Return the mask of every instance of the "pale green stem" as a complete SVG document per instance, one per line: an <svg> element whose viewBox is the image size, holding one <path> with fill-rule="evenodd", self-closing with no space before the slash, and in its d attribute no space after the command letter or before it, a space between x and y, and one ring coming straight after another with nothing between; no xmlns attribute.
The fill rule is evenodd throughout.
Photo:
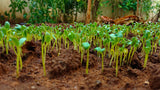
<svg viewBox="0 0 160 90"><path fill-rule="evenodd" d="M116 78L118 74L118 56L119 56L117 51L116 63Z"/></svg>
<svg viewBox="0 0 160 90"><path fill-rule="evenodd" d="M143 67L145 68L147 64L148 56L148 54L146 54L145 57L144 66Z"/></svg>
<svg viewBox="0 0 160 90"><path fill-rule="evenodd" d="M102 54L102 73L104 69L104 56L102 52L101 56Z"/></svg>
<svg viewBox="0 0 160 90"><path fill-rule="evenodd" d="M134 47L131 57L130 62L130 65L134 54L136 50L136 47Z"/></svg>
<svg viewBox="0 0 160 90"><path fill-rule="evenodd" d="M128 58L128 62L126 63L129 63L131 54L132 52L133 47L131 45L131 47Z"/></svg>
<svg viewBox="0 0 160 90"><path fill-rule="evenodd" d="M86 69L86 74L88 74L89 61L89 48L87 51L87 56Z"/></svg>

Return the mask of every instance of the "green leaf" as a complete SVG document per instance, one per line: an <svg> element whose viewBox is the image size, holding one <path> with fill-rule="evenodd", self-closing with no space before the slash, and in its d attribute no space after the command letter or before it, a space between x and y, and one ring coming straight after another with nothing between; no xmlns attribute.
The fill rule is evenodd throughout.
<svg viewBox="0 0 160 90"><path fill-rule="evenodd" d="M148 54L149 54L149 53L151 49L150 47L144 47L145 53Z"/></svg>
<svg viewBox="0 0 160 90"><path fill-rule="evenodd" d="M51 41L51 37L49 32L46 32L45 35L45 42L48 43Z"/></svg>
<svg viewBox="0 0 160 90"><path fill-rule="evenodd" d="M6 21L4 26L6 27L4 28L10 28L10 23L7 21Z"/></svg>
<svg viewBox="0 0 160 90"><path fill-rule="evenodd" d="M160 39L159 41L159 47L160 45Z"/></svg>
<svg viewBox="0 0 160 90"><path fill-rule="evenodd" d="M150 40L146 40L146 47L151 47L151 41Z"/></svg>
<svg viewBox="0 0 160 90"><path fill-rule="evenodd" d="M10 39L14 44L14 45L18 47L19 46L19 42L17 38L14 37Z"/></svg>
<svg viewBox="0 0 160 90"><path fill-rule="evenodd" d="M17 24L16 23L15 29L17 30L21 30L21 25Z"/></svg>
<svg viewBox="0 0 160 90"><path fill-rule="evenodd" d="M23 16L24 19L28 18L27 17L27 13L24 13Z"/></svg>
<svg viewBox="0 0 160 90"><path fill-rule="evenodd" d="M90 44L87 42L83 42L82 45L85 50L89 49L90 48Z"/></svg>
<svg viewBox="0 0 160 90"><path fill-rule="evenodd" d="M72 32L68 34L68 36L69 40L73 42L73 41L75 37L75 36L74 32Z"/></svg>
<svg viewBox="0 0 160 90"><path fill-rule="evenodd" d="M19 46L21 47L26 40L26 38L21 38L19 41Z"/></svg>
<svg viewBox="0 0 160 90"><path fill-rule="evenodd" d="M110 34L110 37L114 39L116 38L116 35L114 34Z"/></svg>
<svg viewBox="0 0 160 90"><path fill-rule="evenodd" d="M123 37L123 31L119 31L117 34L117 37Z"/></svg>
<svg viewBox="0 0 160 90"><path fill-rule="evenodd" d="M127 45L131 45L132 43L132 41L128 40L128 41Z"/></svg>
<svg viewBox="0 0 160 90"><path fill-rule="evenodd" d="M1 31L0 32L0 41L3 37L3 35Z"/></svg>
<svg viewBox="0 0 160 90"><path fill-rule="evenodd" d="M100 47L96 47L94 50L98 51L96 52L102 53L105 49L106 48L101 49Z"/></svg>
<svg viewBox="0 0 160 90"><path fill-rule="evenodd" d="M139 41L137 37L132 37L131 41L132 39L132 41L131 45L134 46L138 47L136 46L138 46L140 41Z"/></svg>
<svg viewBox="0 0 160 90"><path fill-rule="evenodd" d="M150 40L146 40L146 47L144 47L145 53L148 54L149 54L149 53L151 50L151 41Z"/></svg>
<svg viewBox="0 0 160 90"><path fill-rule="evenodd" d="M107 38L103 40L103 44L105 45L109 43L109 38Z"/></svg>
<svg viewBox="0 0 160 90"><path fill-rule="evenodd" d="M54 34L52 36L56 41L56 38Z"/></svg>

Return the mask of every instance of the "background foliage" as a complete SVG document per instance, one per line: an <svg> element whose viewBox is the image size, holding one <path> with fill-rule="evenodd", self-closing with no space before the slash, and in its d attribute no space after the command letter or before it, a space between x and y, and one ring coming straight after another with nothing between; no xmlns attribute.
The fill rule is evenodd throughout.
<svg viewBox="0 0 160 90"><path fill-rule="evenodd" d="M86 13L87 7L87 0L10 0L11 2L10 6L9 4L10 10L9 12L5 12L5 16L9 17L8 18L8 20L13 19L13 20L16 19L16 12L19 12L23 14L23 18L26 19L28 15L29 19L28 22L33 23L46 23L44 22L56 23L60 21L65 22L74 22L73 20L77 21L77 14L82 12L85 13ZM137 8L137 0L92 0L92 21L95 21L98 15L102 15L102 11L101 8L105 6L107 7L108 5L112 7L112 12L114 17L116 17L120 13L116 11L120 9L123 10L125 12L133 11L135 15L135 13ZM145 18L146 20L149 16L149 14L154 7L152 5L152 0L144 0L142 1L140 0L140 4L139 2L140 8L139 6L140 15L147 17ZM28 6L30 13L27 14L25 10L26 6L27 8ZM5 18L3 17L1 16L1 18ZM159 6L157 5L156 5L157 7ZM60 19L61 17L61 21Z"/></svg>
<svg viewBox="0 0 160 90"><path fill-rule="evenodd" d="M86 4L87 6L86 0L82 0L78 1L74 0L10 0L11 2L12 3L8 6L12 8L10 10L9 12L5 12L5 15L9 17L7 18L15 19L16 17L16 12L18 12L22 13L24 18L26 19L28 15L29 17L29 22L32 23L40 23L49 22L51 23L58 22L58 17L60 17L60 14L64 14L64 16L66 16L70 14L71 14L72 18L75 11L77 15L77 12L85 12L86 10ZM29 7L29 9L30 13L25 13L25 7ZM11 12L11 17L10 15Z"/></svg>

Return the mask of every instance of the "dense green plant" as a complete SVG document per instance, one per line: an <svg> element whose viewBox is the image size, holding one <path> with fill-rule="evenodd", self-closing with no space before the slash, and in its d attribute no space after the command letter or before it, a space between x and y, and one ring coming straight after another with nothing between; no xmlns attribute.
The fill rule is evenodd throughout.
<svg viewBox="0 0 160 90"><path fill-rule="evenodd" d="M12 19L16 19L16 13L19 12L22 14L23 13L24 14L24 18L26 18L25 7L27 7L27 1L23 0L10 0L11 2L9 6L11 8L9 12L7 13L6 11L5 13L6 17L7 15L9 19L10 18L10 14L8 13L11 13L11 15Z"/></svg>
<svg viewBox="0 0 160 90"><path fill-rule="evenodd" d="M121 0L119 3L118 7L124 10L125 11L134 11L135 13L137 6L137 0Z"/></svg>
<svg viewBox="0 0 160 90"><path fill-rule="evenodd" d="M64 17L59 14L63 14L65 15L64 18L68 18L70 17L69 14L71 14L73 18L74 12L76 12L75 16L76 16L77 19L77 13L79 12L85 12L86 10L86 5L87 5L85 0L75 1L77 0L10 0L11 2L12 3L8 6L11 8L9 12L6 11L5 14L9 18L16 19L16 13L18 12L22 13L25 20L27 18L27 14L29 17L29 22L32 23L40 23L51 22L49 23L57 22L58 20L58 18L61 18ZM25 7L27 7L28 5L30 13L28 14L25 11ZM11 17L10 15L11 12ZM66 16L67 15L69 16Z"/></svg>
<svg viewBox="0 0 160 90"><path fill-rule="evenodd" d="M143 0L145 1L141 1L140 4L140 11L142 16L143 14L147 16L143 19L147 20L149 18L149 14L153 8L152 3L154 1L150 0Z"/></svg>

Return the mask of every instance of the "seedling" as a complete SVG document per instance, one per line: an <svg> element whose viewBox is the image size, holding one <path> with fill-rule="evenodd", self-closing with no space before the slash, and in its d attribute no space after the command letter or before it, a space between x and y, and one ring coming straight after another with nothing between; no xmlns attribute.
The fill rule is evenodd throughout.
<svg viewBox="0 0 160 90"><path fill-rule="evenodd" d="M16 70L17 74L17 77L19 77L19 67L20 65L20 70L22 70L22 60L21 56L22 52L21 48L26 40L26 38L22 38L18 40L18 39L14 37L9 40L12 42L12 46L14 50L17 57L16 64L17 72ZM14 47L15 45L16 49L15 51Z"/></svg>
<svg viewBox="0 0 160 90"><path fill-rule="evenodd" d="M148 56L151 50L151 41L150 40L146 40L146 47L144 48L145 50L145 59L143 67L145 68L147 64Z"/></svg>
<svg viewBox="0 0 160 90"><path fill-rule="evenodd" d="M50 44L51 40L51 34L48 32L46 32L45 35L42 35L41 50L42 56L42 62L44 74L45 77L46 75L45 63L46 59L46 49L49 44Z"/></svg>
<svg viewBox="0 0 160 90"><path fill-rule="evenodd" d="M83 48L87 51L87 56L86 69L86 74L88 74L88 70L89 62L89 52L90 44L87 42L83 42L82 44Z"/></svg>
<svg viewBox="0 0 160 90"><path fill-rule="evenodd" d="M104 53L103 53L105 50L105 48L101 49L100 47L97 47L93 50L95 50L101 54L102 58L102 73L104 69Z"/></svg>

